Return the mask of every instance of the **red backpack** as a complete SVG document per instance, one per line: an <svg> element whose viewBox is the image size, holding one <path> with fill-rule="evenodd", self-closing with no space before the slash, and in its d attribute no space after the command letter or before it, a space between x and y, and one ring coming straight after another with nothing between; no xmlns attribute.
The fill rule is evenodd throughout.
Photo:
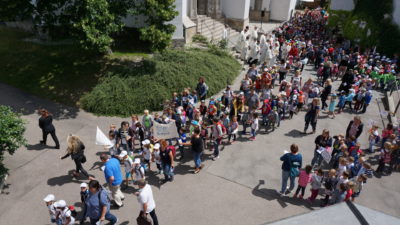
<svg viewBox="0 0 400 225"><path fill-rule="evenodd" d="M220 122L218 122L218 125L220 125L222 130L222 133L223 135L227 133L227 130L225 126Z"/></svg>
<svg viewBox="0 0 400 225"><path fill-rule="evenodd" d="M172 152L174 159L176 155L176 150L175 146L171 145L170 144L167 148L167 150L173 151Z"/></svg>

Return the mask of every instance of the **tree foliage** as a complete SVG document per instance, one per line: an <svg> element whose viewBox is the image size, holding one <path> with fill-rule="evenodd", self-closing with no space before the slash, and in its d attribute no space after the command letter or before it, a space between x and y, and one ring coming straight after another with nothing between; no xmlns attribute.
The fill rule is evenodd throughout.
<svg viewBox="0 0 400 225"><path fill-rule="evenodd" d="M28 18L30 18L34 9L33 5L32 5L30 0L0 0L0 21L13 21L16 19L22 20Z"/></svg>
<svg viewBox="0 0 400 225"><path fill-rule="evenodd" d="M20 117L20 115L12 111L10 107L0 105L0 177L8 172L3 163L4 158L4 154L7 152L12 155L18 148L26 144L26 141L24 137L25 127L25 123Z"/></svg>
<svg viewBox="0 0 400 225"><path fill-rule="evenodd" d="M141 35L141 39L147 41L151 42L151 49L154 51L162 51L168 47L171 43L172 37L176 27L167 23L171 21L179 14L175 9L174 0L145 0L140 4L136 5L136 11L145 16L145 22L150 26L146 26L140 29Z"/></svg>

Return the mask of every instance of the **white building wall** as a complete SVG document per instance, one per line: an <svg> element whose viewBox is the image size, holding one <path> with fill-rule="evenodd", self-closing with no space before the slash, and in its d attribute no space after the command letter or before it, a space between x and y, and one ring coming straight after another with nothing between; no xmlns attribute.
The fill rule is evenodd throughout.
<svg viewBox="0 0 400 225"><path fill-rule="evenodd" d="M172 38L175 39L183 39L184 37L183 20L183 16L186 16L187 10L187 0L176 0L175 2L176 8L174 9L180 13L170 22L168 23L175 25L176 28Z"/></svg>
<svg viewBox="0 0 400 225"><path fill-rule="evenodd" d="M331 7L330 5L331 10L339 10L352 11L354 8L355 7L354 2L353 0L331 0Z"/></svg>
<svg viewBox="0 0 400 225"><path fill-rule="evenodd" d="M262 10L266 9L266 11L269 11L269 8L271 0L263 0L262 3L262 8L261 8ZM251 0L250 4L250 8L254 10L255 8L255 0Z"/></svg>
<svg viewBox="0 0 400 225"><path fill-rule="evenodd" d="M290 14L293 9L293 13L296 4L296 0L271 0L271 10L270 8L271 14L270 18L271 20L280 21L285 21L290 19Z"/></svg>
<svg viewBox="0 0 400 225"><path fill-rule="evenodd" d="M393 9L394 7L392 18L393 18L393 22L399 26L400 29L400 0L393 0Z"/></svg>
<svg viewBox="0 0 400 225"><path fill-rule="evenodd" d="M251 0L221 0L222 10L223 14L228 18L238 19L242 19L243 20L248 18L249 16L249 12Z"/></svg>

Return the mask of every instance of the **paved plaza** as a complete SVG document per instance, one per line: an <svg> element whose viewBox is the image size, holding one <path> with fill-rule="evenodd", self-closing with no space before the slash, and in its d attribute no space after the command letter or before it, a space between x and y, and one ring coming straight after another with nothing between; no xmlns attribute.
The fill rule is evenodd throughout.
<svg viewBox="0 0 400 225"><path fill-rule="evenodd" d="M209 160L210 151L205 149L205 168L198 174L193 174L193 162L189 149L184 162L176 162L176 176L174 182L161 184L162 176L149 173L148 180L153 189L159 221L164 225L220 225L224 224L241 225L254 225L267 223L320 209L318 201L313 204L286 196L279 197L275 191L280 187L281 177L281 162L279 158L292 142L299 145L304 165L310 163L314 149L314 139L325 127L334 135L345 132L347 125L354 115L347 112L340 114L334 119L329 118L323 112L318 122L316 134L303 135L304 121L304 112L301 112L292 119L282 121L280 127L267 135L262 130L255 141L249 141L248 135L240 137L234 144L224 146L220 158L216 161ZM12 156L6 156L5 164L10 170L6 188L0 196L0 225L41 224L49 224L49 216L42 198L51 192L58 199L65 199L68 204L76 206L79 212L81 206L79 192L79 185L83 180L72 179L71 173L75 166L71 159L60 160L60 156L65 154L67 134L75 134L80 136L86 146L87 161L84 165L85 169L104 184L105 180L100 168L99 155L106 150L95 144L96 125L106 132L110 124L119 124L124 119L113 117L99 117L74 108L70 108L28 95L21 91L0 83L0 104L9 105L23 113L23 117L27 122L26 138L29 146L20 149ZM396 217L400 217L400 173L396 172L391 175L369 179L356 203ZM38 144L42 134L38 126L38 116L34 111L41 107L45 107L54 114L57 134L61 142L61 150L43 148ZM111 211L119 218L120 224L134 224L140 209L134 193L137 190L130 186L125 192L124 207ZM379 112L382 105L378 105L375 98L382 98L383 94L374 91L374 100L365 114L360 114L365 125L364 131L360 138L363 149L367 147L367 125L369 120L373 120L381 127L388 121L382 120ZM303 72L303 80L316 75L309 65ZM375 169L377 165L377 155L367 155ZM236 91L243 72L233 86ZM308 187L306 197L310 195ZM47 143L52 144L51 140Z"/></svg>

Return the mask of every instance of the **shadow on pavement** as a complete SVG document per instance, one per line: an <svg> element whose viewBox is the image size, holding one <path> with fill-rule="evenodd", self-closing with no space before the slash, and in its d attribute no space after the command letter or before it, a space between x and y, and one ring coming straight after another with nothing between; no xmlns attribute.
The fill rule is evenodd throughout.
<svg viewBox="0 0 400 225"><path fill-rule="evenodd" d="M121 225L125 225L129 224L129 221L125 221L120 224Z"/></svg>
<svg viewBox="0 0 400 225"><path fill-rule="evenodd" d="M55 177L48 179L47 184L51 186L61 186L67 183L72 183L70 182L78 183L78 184L82 183L81 181L77 180L78 179L72 177L72 174L74 170L70 170L67 175L63 175L58 177Z"/></svg>
<svg viewBox="0 0 400 225"><path fill-rule="evenodd" d="M297 138L301 138L308 135L306 134L305 134L301 131L297 129L293 129L287 133L284 134L285 136Z"/></svg>
<svg viewBox="0 0 400 225"><path fill-rule="evenodd" d="M43 99L27 93L21 90L5 84L0 83L0 90L4 97L0 97L0 104L6 105L10 106L14 110L24 115L37 114L40 108L45 108L52 114L54 119L65 119L76 118L80 108L66 106L61 104L55 103L51 101ZM9 96L10 92L13 97L11 98L5 96ZM38 117L39 120L39 114Z"/></svg>
<svg viewBox="0 0 400 225"><path fill-rule="evenodd" d="M89 171L98 169L102 168L100 167L103 166L104 163L100 162L101 161L98 161L94 162L92 166L89 170Z"/></svg>
<svg viewBox="0 0 400 225"><path fill-rule="evenodd" d="M308 209L313 210L312 206L311 208L311 203L308 203L307 200L301 199L297 199L286 196L283 196L279 195L277 191L273 189L264 188L260 188L260 186L265 184L264 180L260 180L258 185L253 188L252 193L254 195L258 197L266 199L266 200L271 201L275 200L280 204L282 208L286 208L288 206L287 202L288 203L292 205L303 206L307 208Z"/></svg>
<svg viewBox="0 0 400 225"><path fill-rule="evenodd" d="M38 151L43 150L48 148L48 146L43 145L39 143L37 144L33 144L35 145L28 144L27 146L27 150L34 150Z"/></svg>

